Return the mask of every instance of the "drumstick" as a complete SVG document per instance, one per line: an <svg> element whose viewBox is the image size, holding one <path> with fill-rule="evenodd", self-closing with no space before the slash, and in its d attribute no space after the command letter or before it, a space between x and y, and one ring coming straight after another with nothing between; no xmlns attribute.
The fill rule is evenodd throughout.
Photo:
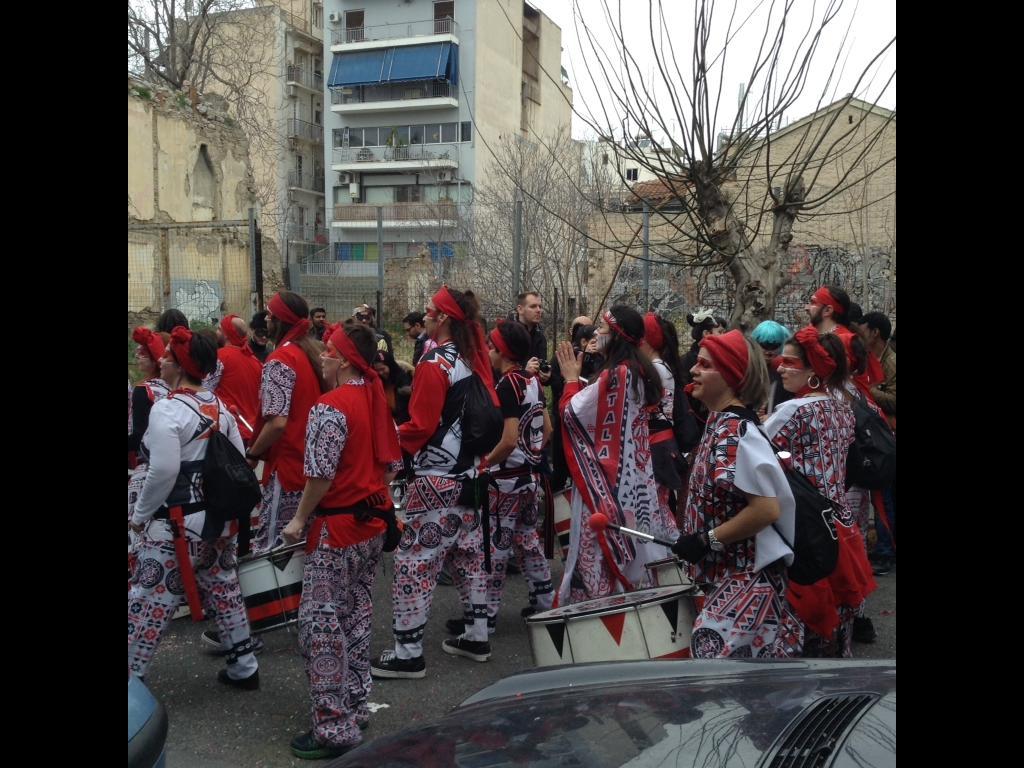
<svg viewBox="0 0 1024 768"><path fill-rule="evenodd" d="M253 431L253 427L239 412L238 407L233 405L229 407L229 411L251 432Z"/></svg>
<svg viewBox="0 0 1024 768"><path fill-rule="evenodd" d="M605 514L600 512L594 512L589 519L589 526L596 531L610 528L624 534L647 540L668 547L672 547L673 543L656 537L650 534L628 528L611 523Z"/></svg>

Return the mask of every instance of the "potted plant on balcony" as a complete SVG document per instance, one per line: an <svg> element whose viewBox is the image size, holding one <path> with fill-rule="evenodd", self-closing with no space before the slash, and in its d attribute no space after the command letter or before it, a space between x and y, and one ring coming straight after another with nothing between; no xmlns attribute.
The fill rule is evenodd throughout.
<svg viewBox="0 0 1024 768"><path fill-rule="evenodd" d="M392 128L391 132L386 141L386 145L388 148L388 152L393 160L408 160L409 154L408 142L404 139L399 137L397 128Z"/></svg>

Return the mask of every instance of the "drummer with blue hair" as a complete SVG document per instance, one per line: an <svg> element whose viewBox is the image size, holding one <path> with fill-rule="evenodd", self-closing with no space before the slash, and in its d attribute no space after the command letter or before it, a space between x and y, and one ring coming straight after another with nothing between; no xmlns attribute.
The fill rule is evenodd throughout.
<svg viewBox="0 0 1024 768"><path fill-rule="evenodd" d="M759 414L762 419L771 414L778 405L792 398L793 394L786 391L782 385L781 378L777 370L777 358L781 351L784 344L792 335L785 326L773 320L766 320L758 324L751 333L752 340L760 347L768 367L769 377L768 395L764 405Z"/></svg>

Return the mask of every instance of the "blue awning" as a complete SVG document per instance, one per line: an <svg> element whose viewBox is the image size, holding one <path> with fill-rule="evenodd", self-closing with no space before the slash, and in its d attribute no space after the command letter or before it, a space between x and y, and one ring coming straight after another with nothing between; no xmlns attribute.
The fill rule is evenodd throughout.
<svg viewBox="0 0 1024 768"><path fill-rule="evenodd" d="M328 82L329 87L346 87L395 82L446 80L457 86L458 68L458 46L447 42L422 45L335 54Z"/></svg>

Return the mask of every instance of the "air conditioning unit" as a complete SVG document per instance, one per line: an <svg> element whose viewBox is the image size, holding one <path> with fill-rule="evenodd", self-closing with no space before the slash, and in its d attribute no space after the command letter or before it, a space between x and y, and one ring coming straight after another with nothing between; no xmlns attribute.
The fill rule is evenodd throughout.
<svg viewBox="0 0 1024 768"><path fill-rule="evenodd" d="M339 184L352 184L355 180L355 175L350 172L340 172L339 175Z"/></svg>
<svg viewBox="0 0 1024 768"><path fill-rule="evenodd" d="M337 12L329 13L329 19L330 23L335 24L341 23L342 19L342 14Z"/></svg>
<svg viewBox="0 0 1024 768"><path fill-rule="evenodd" d="M287 94L289 98L296 98L298 94L297 90L297 86L293 85L287 85Z"/></svg>
<svg viewBox="0 0 1024 768"><path fill-rule="evenodd" d="M454 178L453 172L449 170L441 170L438 174L438 182L452 182Z"/></svg>
<svg viewBox="0 0 1024 768"><path fill-rule="evenodd" d="M349 191L350 197L354 199L358 199L360 195L360 184L357 182L351 182L349 185Z"/></svg>

